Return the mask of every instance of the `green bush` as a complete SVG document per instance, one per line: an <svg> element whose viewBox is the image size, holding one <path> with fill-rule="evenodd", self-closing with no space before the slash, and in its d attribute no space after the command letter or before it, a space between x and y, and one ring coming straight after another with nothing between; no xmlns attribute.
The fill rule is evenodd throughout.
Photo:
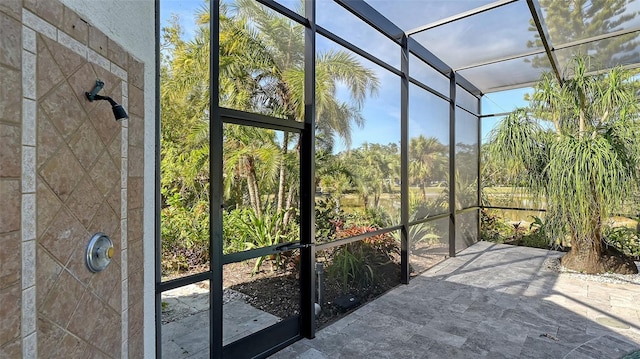
<svg viewBox="0 0 640 359"><path fill-rule="evenodd" d="M612 227L606 226L603 232L604 240L606 244L614 247L628 256L635 257L640 257L640 240L638 231L634 229L622 226L623 227Z"/></svg>
<svg viewBox="0 0 640 359"><path fill-rule="evenodd" d="M162 270L164 274L188 270L195 266L206 264L209 258L209 216L208 203L202 201L189 208L182 206L178 193L166 199L167 206L161 209L161 236L162 258Z"/></svg>
<svg viewBox="0 0 640 359"><path fill-rule="evenodd" d="M489 214L487 210L482 209L480 214L481 228L480 236L481 240L494 242L503 243L515 235L515 228L504 221L504 219L494 215Z"/></svg>

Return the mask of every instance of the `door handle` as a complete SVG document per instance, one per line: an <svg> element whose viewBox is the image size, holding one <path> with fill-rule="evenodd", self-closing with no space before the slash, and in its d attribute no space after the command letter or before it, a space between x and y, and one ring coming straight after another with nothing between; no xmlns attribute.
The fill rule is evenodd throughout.
<svg viewBox="0 0 640 359"><path fill-rule="evenodd" d="M276 252L277 251L287 251L302 248L307 248L311 247L311 244L303 244L299 242L292 242L275 247Z"/></svg>

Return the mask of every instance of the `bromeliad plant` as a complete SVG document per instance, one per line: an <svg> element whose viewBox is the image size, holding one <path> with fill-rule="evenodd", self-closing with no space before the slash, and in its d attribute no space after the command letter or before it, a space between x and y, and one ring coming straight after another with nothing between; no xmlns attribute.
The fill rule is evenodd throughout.
<svg viewBox="0 0 640 359"><path fill-rule="evenodd" d="M565 267L588 273L600 273L610 271L624 273L638 272L631 260L607 254L604 249L602 229L605 222L632 194L638 183L639 126L637 119L639 111L637 95L639 85L632 72L617 67L597 75L588 74L591 68L589 58L579 57L573 60L562 81L548 73L535 85L529 108L518 109L502 121L491 135L490 156L525 184L533 194L544 195L547 205L547 230L553 238L570 237L571 251L561 259Z"/></svg>

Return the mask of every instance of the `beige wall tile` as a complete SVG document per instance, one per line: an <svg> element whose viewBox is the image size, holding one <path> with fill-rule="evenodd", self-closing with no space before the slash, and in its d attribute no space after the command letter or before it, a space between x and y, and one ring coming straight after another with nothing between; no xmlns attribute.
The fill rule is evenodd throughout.
<svg viewBox="0 0 640 359"><path fill-rule="evenodd" d="M130 309L133 305L142 304L143 298L143 294L142 290L143 286L143 272L141 263L134 263L132 258L131 249L130 247L128 250L129 255L128 264L129 268L128 273L129 274L128 281L128 305ZM132 313L130 312L130 319L135 319L131 315ZM142 320L142 316L138 319Z"/></svg>
<svg viewBox="0 0 640 359"><path fill-rule="evenodd" d="M0 311L0 332L0 347L13 340L19 336L21 332L20 322L21 320L21 291L22 293L20 282L0 290Z"/></svg>
<svg viewBox="0 0 640 359"><path fill-rule="evenodd" d="M47 163L42 166L39 173L43 180L48 184L51 189L63 202L67 200L82 177L83 173L82 167L71 151L65 146L60 146L59 151L49 159Z"/></svg>
<svg viewBox="0 0 640 359"><path fill-rule="evenodd" d="M15 69L20 69L21 65L22 39L22 26L20 22L6 14L0 12L0 27L2 30L2 36L0 36L0 49L3 49L0 53L0 64L7 65Z"/></svg>
<svg viewBox="0 0 640 359"><path fill-rule="evenodd" d="M133 86L137 87L139 89L144 90L144 63L138 60L131 56L130 56L128 61L129 65L128 77L129 83Z"/></svg>
<svg viewBox="0 0 640 359"><path fill-rule="evenodd" d="M6 233L20 230L21 214L21 199L20 182L19 180L5 179L0 179L0 198L2 198L3 206L2 216L0 216L0 233Z"/></svg>
<svg viewBox="0 0 640 359"><path fill-rule="evenodd" d="M128 209L130 210L144 207L143 206L143 197L144 185L142 177L129 177L127 181L128 201Z"/></svg>
<svg viewBox="0 0 640 359"><path fill-rule="evenodd" d="M63 269L62 267L42 246L38 245L36 251L36 264L37 268L36 275L36 304L38 308L41 308L47 298L50 290L52 289Z"/></svg>
<svg viewBox="0 0 640 359"><path fill-rule="evenodd" d="M108 306L97 297L89 291L87 291L81 301L68 327L68 330L91 344L105 353L110 353L115 357L119 357L121 338L121 334L120 330L121 320L120 314ZM86 319L90 317L99 318L100 326L87 325Z"/></svg>
<svg viewBox="0 0 640 359"><path fill-rule="evenodd" d="M86 263L86 250L88 242L94 233L89 233L85 238L76 238L76 245L65 267L83 286L87 286L95 274L89 270Z"/></svg>
<svg viewBox="0 0 640 359"><path fill-rule="evenodd" d="M63 142L61 137L55 128L55 127L49 120L42 110L37 111L37 127L38 125L37 134L37 167L41 168L52 155L56 152Z"/></svg>
<svg viewBox="0 0 640 359"><path fill-rule="evenodd" d="M45 43L47 47L50 51L54 59L65 76L66 77L70 76L81 66L86 63L86 58L84 58L55 41L44 37L40 37Z"/></svg>
<svg viewBox="0 0 640 359"><path fill-rule="evenodd" d="M108 38L103 32L96 28L90 25L89 30L89 47L96 52L103 56L108 56Z"/></svg>
<svg viewBox="0 0 640 359"><path fill-rule="evenodd" d="M130 333L128 341L129 342L128 351L129 358L140 358L144 357L143 338L143 333L144 332L140 331L135 333ZM140 317L139 322L142 322L142 317Z"/></svg>
<svg viewBox="0 0 640 359"><path fill-rule="evenodd" d="M63 15L63 5L59 1L43 0L24 0L24 7L30 10L34 13L40 17L44 19L56 27L60 27L62 23Z"/></svg>
<svg viewBox="0 0 640 359"><path fill-rule="evenodd" d="M116 121L113 114L111 106L106 102L101 101L89 114L89 119L96 130L99 137L103 143L110 143L115 136L120 136L120 130L121 126L120 122ZM117 103L119 101L114 99Z"/></svg>
<svg viewBox="0 0 640 359"><path fill-rule="evenodd" d="M49 119L54 125L64 139L68 139L85 120L84 112L71 87L65 81L63 83L41 99L40 103L40 107L45 113Z"/></svg>
<svg viewBox="0 0 640 359"><path fill-rule="evenodd" d="M36 197L37 223L37 237L40 238L58 212L62 205L62 203L58 197L53 193L42 179L38 178L36 181L37 185Z"/></svg>
<svg viewBox="0 0 640 359"><path fill-rule="evenodd" d="M129 177L133 177L142 178L144 175L144 150L142 147L134 146L129 146L128 155L129 153L128 160L128 173Z"/></svg>
<svg viewBox="0 0 640 359"><path fill-rule="evenodd" d="M128 67L128 55L120 45L110 39L108 41L108 58L117 65L122 68L126 70Z"/></svg>
<svg viewBox="0 0 640 359"><path fill-rule="evenodd" d="M16 19L20 20L21 16L22 2L21 0L2 0L4 1L0 1L0 12L3 12L15 18Z"/></svg>
<svg viewBox="0 0 640 359"><path fill-rule="evenodd" d="M115 241L115 235L119 228L119 217L109 205L105 200L98 209L96 215L88 228L91 233L102 232L112 237L112 241Z"/></svg>
<svg viewBox="0 0 640 359"><path fill-rule="evenodd" d="M104 150L104 146L92 124L88 121L85 121L69 140L69 147L84 169L88 171L93 165L102 151Z"/></svg>
<svg viewBox="0 0 640 359"><path fill-rule="evenodd" d="M0 77L2 80L2 86L0 86L0 111L2 111L2 115L0 121L10 123L20 124L21 120L21 109L22 91L21 72L17 70L4 66L0 66Z"/></svg>
<svg viewBox="0 0 640 359"><path fill-rule="evenodd" d="M37 321L38 333L38 348L40 353L50 353L50 355L54 354L62 339L65 334L64 329L54 323L48 319L41 315L38 315Z"/></svg>
<svg viewBox="0 0 640 359"><path fill-rule="evenodd" d="M139 209L133 209L128 211L127 236L129 244L138 240L142 240L143 229L142 224L143 211L140 207ZM139 264L141 266L143 265Z"/></svg>
<svg viewBox="0 0 640 359"><path fill-rule="evenodd" d="M21 143L22 131L20 127L0 123L0 178L20 178L21 174Z"/></svg>
<svg viewBox="0 0 640 359"><path fill-rule="evenodd" d="M69 334L64 334L62 340L58 344L55 353L53 357L60 358L89 358L85 356L87 352L90 348L88 344L82 340L76 337Z"/></svg>
<svg viewBox="0 0 640 359"><path fill-rule="evenodd" d="M120 178L120 174L108 153L103 152L89 174L93 180L94 183L102 195L105 196L115 187L119 187L120 183L119 178Z"/></svg>
<svg viewBox="0 0 640 359"><path fill-rule="evenodd" d="M63 13L63 18L62 25L61 29L75 39L84 44L88 44L89 31L89 27L86 21L82 19L74 12L70 9L64 6Z"/></svg>
<svg viewBox="0 0 640 359"><path fill-rule="evenodd" d="M88 227L100 207L104 201L102 195L99 191L93 184L91 180L85 177L80 182L71 195L67 203L68 208L75 217L79 219L83 226Z"/></svg>
<svg viewBox="0 0 640 359"><path fill-rule="evenodd" d="M134 86L130 86L128 92L128 103L129 107L128 107L130 114L137 115L144 118L144 96L143 91L139 89ZM133 120L130 116L131 122Z"/></svg>
<svg viewBox="0 0 640 359"><path fill-rule="evenodd" d="M79 240L88 241L90 237L84 226L74 217L70 213L67 209L62 208L58 213L45 233L39 238L39 243L46 249L62 264L66 264L76 247Z"/></svg>
<svg viewBox="0 0 640 359"><path fill-rule="evenodd" d="M114 187L106 198L107 202L111 208L117 215L118 218L121 219L121 205L120 188L116 187Z"/></svg>
<svg viewBox="0 0 640 359"><path fill-rule="evenodd" d="M107 303L115 312L120 312L120 301L121 285L120 274L121 270L120 265L114 259L106 269L93 275L89 284L89 288L94 295L99 298L102 298L103 302ZM117 303L112 302L113 298L117 299ZM119 257L120 253L115 256Z"/></svg>
<svg viewBox="0 0 640 359"><path fill-rule="evenodd" d="M65 77L44 42L41 40L37 42L38 46L37 57L37 62L36 66L38 73L36 81L38 98L47 95L53 88L58 86Z"/></svg>
<svg viewBox="0 0 640 359"><path fill-rule="evenodd" d="M41 308L39 308L40 312L47 318L61 327L65 328L70 321L73 314L76 308L80 302L85 291L85 287L67 271L63 271L54 285Z"/></svg>
<svg viewBox="0 0 640 359"><path fill-rule="evenodd" d="M21 259L20 255L21 251L21 240L20 231L15 231L17 232L5 233L0 234L0 289L5 288L19 281L21 277Z"/></svg>
<svg viewBox="0 0 640 359"><path fill-rule="evenodd" d="M4 346L0 346L0 358L22 358L22 341L20 338L16 338L16 339L10 342L5 344Z"/></svg>

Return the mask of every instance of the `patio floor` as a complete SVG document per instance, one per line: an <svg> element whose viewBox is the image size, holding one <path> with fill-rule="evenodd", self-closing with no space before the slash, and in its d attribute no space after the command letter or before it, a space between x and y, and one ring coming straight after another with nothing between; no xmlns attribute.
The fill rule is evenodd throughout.
<svg viewBox="0 0 640 359"><path fill-rule="evenodd" d="M479 358L620 358L632 352L640 350L640 285L634 282L604 283L567 273L558 273L545 267L545 259L558 256L562 253L537 249L480 242L413 279L409 285L398 287L318 332L314 340L303 339L275 354L270 358L351 358Z"/></svg>

